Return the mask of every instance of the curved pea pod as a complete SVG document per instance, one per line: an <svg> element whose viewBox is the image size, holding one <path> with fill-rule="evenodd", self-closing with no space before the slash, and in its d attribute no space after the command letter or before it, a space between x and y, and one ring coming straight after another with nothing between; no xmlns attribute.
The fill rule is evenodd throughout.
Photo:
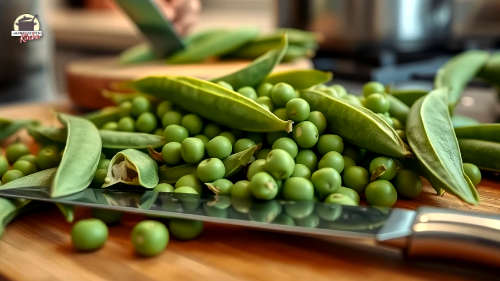
<svg viewBox="0 0 500 281"><path fill-rule="evenodd" d="M102 144L98 129L89 121L83 118L64 114L58 114L59 120L65 125L67 134L66 143L61 161L53 181L50 192L51 197L63 196L78 192L88 187L92 180L98 165L102 148Z"/></svg>
<svg viewBox="0 0 500 281"><path fill-rule="evenodd" d="M496 142L500 142L500 123L490 123L488 124L480 124L476 125L466 126L455 128L455 133L458 138L483 140Z"/></svg>
<svg viewBox="0 0 500 281"><path fill-rule="evenodd" d="M410 145L424 173L438 193L442 189L453 194L469 204L477 204L479 200L478 194L474 186L470 180L465 174L462 165L462 160L458 143L452 125L447 105L447 90L443 88L431 91L428 95L418 100L411 108L406 127L406 134Z"/></svg>
<svg viewBox="0 0 500 281"><path fill-rule="evenodd" d="M6 226L18 215L22 208L26 206L30 201L25 199L9 199L0 197L0 237L2 236Z"/></svg>
<svg viewBox="0 0 500 281"><path fill-rule="evenodd" d="M386 95L386 97L389 101L390 105L389 111L390 115L396 118L401 121L401 122L406 123L407 117L410 110L410 108L404 103L398 99L393 96L389 95Z"/></svg>
<svg viewBox="0 0 500 281"><path fill-rule="evenodd" d="M281 44L276 48L271 50L260 56L247 66L233 73L210 80L213 82L223 81L229 83L236 89L246 86L255 86L262 82L269 73L271 73L275 66L280 62L283 57L288 45L286 35L282 36Z"/></svg>
<svg viewBox="0 0 500 281"><path fill-rule="evenodd" d="M0 141L3 140L12 135L21 129L29 126L32 125L38 124L38 122L33 120L11 120L3 118L0 118Z"/></svg>
<svg viewBox="0 0 500 281"><path fill-rule="evenodd" d="M255 38L258 34L258 30L254 28L241 28L232 31L224 32L198 40L195 44L191 43L185 49L175 53L167 59L167 63L173 64L184 63L190 63L202 61L210 57L216 57L230 52L236 49Z"/></svg>
<svg viewBox="0 0 500 281"><path fill-rule="evenodd" d="M462 158L463 162L468 162L472 163L476 165L480 168L484 170L488 170L498 172L500 172L500 143L482 140L472 139L458 139L459 144Z"/></svg>
<svg viewBox="0 0 500 281"><path fill-rule="evenodd" d="M122 117L129 115L130 111L130 109L128 109L120 107L116 107L112 106L114 107L109 107L101 109L101 110L84 115L83 117L95 124L95 125L99 127L103 125L108 122L115 121L117 121Z"/></svg>
<svg viewBox="0 0 500 281"><path fill-rule="evenodd" d="M159 177L161 182L165 182L167 183L174 184L183 176L189 174L195 173L196 171L196 166L191 164L181 164L183 165L171 166L161 165L158 170Z"/></svg>
<svg viewBox="0 0 500 281"><path fill-rule="evenodd" d="M473 118L456 114L454 114L451 118L453 125L456 128L460 127L476 125L480 124L480 122Z"/></svg>
<svg viewBox="0 0 500 281"><path fill-rule="evenodd" d="M500 52L494 52L490 57L486 63L478 74L478 78L479 77L491 83L496 85L500 85Z"/></svg>
<svg viewBox="0 0 500 281"><path fill-rule="evenodd" d="M267 76L267 78L263 81L273 84L284 82L290 84L293 88L298 89L306 89L319 84L325 83L331 80L333 76L331 72L325 72L317 70L311 69L306 69L304 70L291 70L285 71L275 72Z"/></svg>
<svg viewBox="0 0 500 281"><path fill-rule="evenodd" d="M424 96L429 92L425 90L415 89L389 89L388 93L394 97L395 97L410 107L420 98Z"/></svg>
<svg viewBox="0 0 500 281"><path fill-rule="evenodd" d="M225 177L229 177L235 174L250 163L255 153L259 148L261 146L257 145L254 145L240 152L231 155L224 159L223 162L226 170Z"/></svg>
<svg viewBox="0 0 500 281"><path fill-rule="evenodd" d="M385 155L399 158L412 156L408 147L399 136L397 132L386 122L376 114L365 108L352 105L341 99L332 97L315 90L304 90L300 92L302 98L306 100L310 105L312 110L317 110L324 113L332 131L338 134L350 142L362 148Z"/></svg>
<svg viewBox="0 0 500 281"><path fill-rule="evenodd" d="M24 176L7 183L0 185L0 190L12 189L26 187L50 187L58 168L51 168L36 172L32 174Z"/></svg>
<svg viewBox="0 0 500 281"><path fill-rule="evenodd" d="M434 81L435 88L448 88L448 104L451 113L459 100L464 89L468 82L473 79L487 61L489 56L488 52L474 50L472 51L468 51L458 55L449 60L446 64L439 69Z"/></svg>
<svg viewBox="0 0 500 281"><path fill-rule="evenodd" d="M131 47L127 49L121 53L118 60L120 64L131 64L144 62L151 61L157 59L156 55L153 51L149 44L143 43Z"/></svg>
<svg viewBox="0 0 500 281"><path fill-rule="evenodd" d="M103 187L107 187L117 183L123 183L131 185L138 185L147 188L154 188L159 182L157 163L145 153L135 149L128 149L118 152L111 160L108 169L107 175Z"/></svg>
<svg viewBox="0 0 500 281"><path fill-rule="evenodd" d="M154 76L141 79L136 81L132 84L137 90L154 96L163 99L169 100L185 110L198 114L205 118L225 126L246 131L261 132L284 131L290 132L292 129L292 121L283 121L253 100L243 96L236 92L225 88L215 83L191 77L163 76Z"/></svg>

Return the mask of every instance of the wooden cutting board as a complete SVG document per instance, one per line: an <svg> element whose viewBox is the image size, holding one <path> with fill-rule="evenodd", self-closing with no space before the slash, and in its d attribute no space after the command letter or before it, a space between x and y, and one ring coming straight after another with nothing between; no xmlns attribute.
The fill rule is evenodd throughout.
<svg viewBox="0 0 500 281"><path fill-rule="evenodd" d="M10 224L0 241L0 279L19 280L218 280L375 280L498 280L497 269L483 268L468 264L437 263L433 261L406 261L399 252L366 245L350 245L343 241L329 243L307 238L222 225L206 224L205 231L199 239L186 242L171 240L165 252L154 258L142 258L134 255L129 238L132 227L141 217L126 214L120 225L109 227L109 238L103 248L93 253L77 253L72 250L70 240L71 225L65 221L55 208L50 207L35 213L22 216ZM449 195L437 197L427 183L422 194L417 200L398 200L397 207L413 209L425 205L466 210L475 210L500 213L500 178L492 176L483 180L478 187L481 199L480 206L470 206ZM53 104L30 104L0 108L0 117L17 118L35 118L47 124L55 124L53 111L75 111L68 103ZM77 218L88 217L88 210L78 209Z"/></svg>

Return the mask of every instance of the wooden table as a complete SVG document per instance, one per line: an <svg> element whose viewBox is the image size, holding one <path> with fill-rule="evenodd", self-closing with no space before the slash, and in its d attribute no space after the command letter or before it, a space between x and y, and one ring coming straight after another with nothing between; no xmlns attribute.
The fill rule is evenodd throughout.
<svg viewBox="0 0 500 281"><path fill-rule="evenodd" d="M77 253L72 250L69 235L71 225L65 221L55 208L49 208L19 218L10 224L0 242L0 278L19 280L224 280L435 280L499 280L498 270L463 264L456 264L431 261L407 261L396 251L359 245L348 245L341 241L334 244L307 238L220 225L206 224L205 231L199 239L187 242L171 241L164 253L154 258L141 258L134 254L129 238L132 227L141 217L126 214L121 225L110 227L109 239L103 248L93 253ZM397 206L412 209L422 205L428 205L468 210L475 210L500 213L500 187L499 178L493 176L483 180L478 188L481 199L480 206L468 206L449 194L439 198L427 184L418 200L399 200ZM0 108L0 116L12 118L35 118L48 123L55 123L52 110L65 111L71 109L66 103L54 105L32 104ZM87 210L79 210L77 218L89 216Z"/></svg>

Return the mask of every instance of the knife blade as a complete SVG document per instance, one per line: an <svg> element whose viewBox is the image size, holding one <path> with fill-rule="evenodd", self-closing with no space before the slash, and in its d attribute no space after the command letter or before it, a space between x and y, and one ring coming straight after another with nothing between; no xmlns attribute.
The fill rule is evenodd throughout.
<svg viewBox="0 0 500 281"><path fill-rule="evenodd" d="M309 201L285 201L281 200L259 201L237 199L225 196L207 196L201 197L189 194L163 193L127 187L126 191L121 187L103 189L88 188L78 193L63 197L51 198L46 188L33 187L5 190L0 190L0 196L26 199L136 213L161 217L189 219L225 224L318 237L328 240L345 239L378 244L402 249L410 256L434 256L448 258L460 258L492 265L500 265L500 216L493 214L466 212L439 208L423 207L415 211L409 210L362 206L347 206Z"/></svg>

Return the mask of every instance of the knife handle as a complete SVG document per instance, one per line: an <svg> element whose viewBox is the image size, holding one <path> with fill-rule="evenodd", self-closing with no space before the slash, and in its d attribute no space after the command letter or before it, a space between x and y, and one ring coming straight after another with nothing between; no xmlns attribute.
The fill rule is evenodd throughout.
<svg viewBox="0 0 500 281"><path fill-rule="evenodd" d="M407 254L411 257L439 257L469 261L496 266L500 266L500 216L498 215L468 212L427 207L422 207L417 210L416 218L412 227L413 234L409 240L409 244L407 247Z"/></svg>

